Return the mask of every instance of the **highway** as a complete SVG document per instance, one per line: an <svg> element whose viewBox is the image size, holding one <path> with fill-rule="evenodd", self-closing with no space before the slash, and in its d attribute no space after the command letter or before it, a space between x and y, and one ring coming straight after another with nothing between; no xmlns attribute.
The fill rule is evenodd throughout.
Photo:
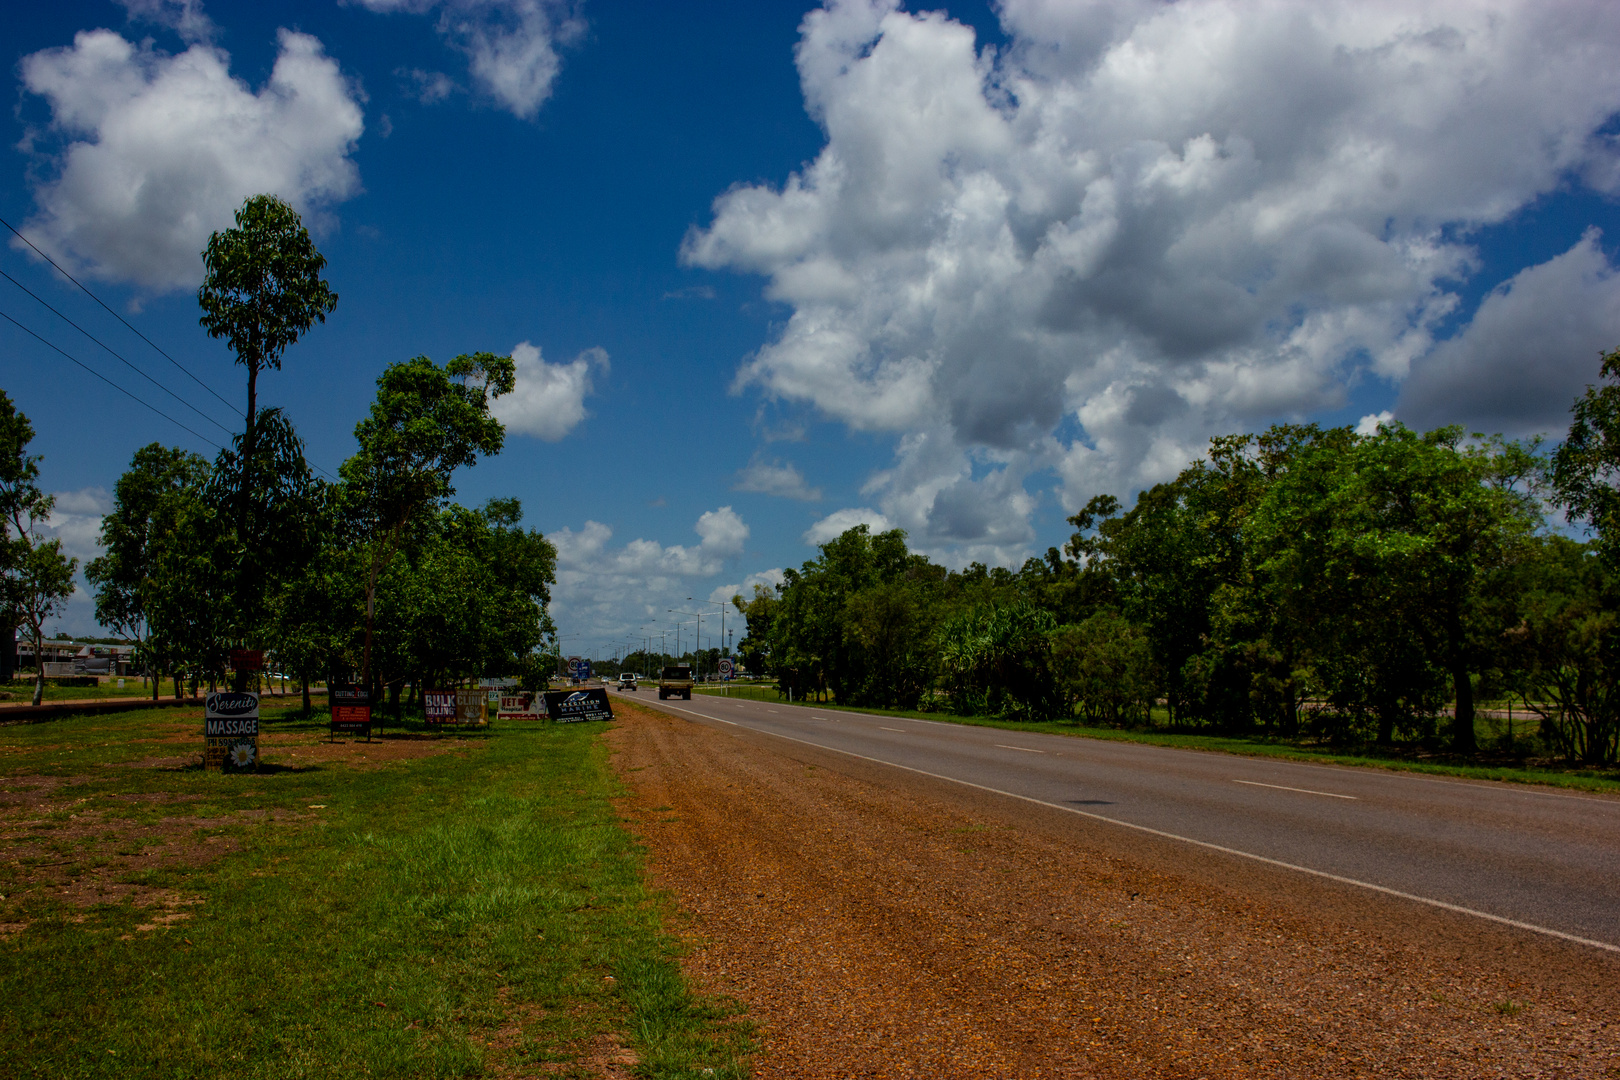
<svg viewBox="0 0 1620 1080"><path fill-rule="evenodd" d="M737 726L783 744L811 747L1089 819L1124 830L1385 895L1392 904L1415 903L1620 955L1620 799L1503 783L1474 782L1390 771L1241 757L1234 755L845 712L700 694L689 701L659 701L651 688L615 695L704 724Z"/></svg>

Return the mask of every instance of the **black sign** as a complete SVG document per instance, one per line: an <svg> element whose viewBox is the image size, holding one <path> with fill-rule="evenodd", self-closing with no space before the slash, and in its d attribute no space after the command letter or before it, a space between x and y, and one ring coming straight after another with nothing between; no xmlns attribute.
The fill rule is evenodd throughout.
<svg viewBox="0 0 1620 1080"><path fill-rule="evenodd" d="M372 723L370 695L367 689L352 687L334 687L329 692L329 736L340 732L365 736L370 742Z"/></svg>
<svg viewBox="0 0 1620 1080"><path fill-rule="evenodd" d="M547 692L543 695L548 716L553 722L569 722L593 720L612 720L612 712L606 688L593 688L574 691Z"/></svg>

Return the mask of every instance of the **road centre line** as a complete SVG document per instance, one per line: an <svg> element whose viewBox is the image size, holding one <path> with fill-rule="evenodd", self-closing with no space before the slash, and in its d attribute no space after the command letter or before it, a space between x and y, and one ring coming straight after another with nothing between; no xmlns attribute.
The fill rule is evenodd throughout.
<svg viewBox="0 0 1620 1080"><path fill-rule="evenodd" d="M880 726L880 730L902 733L905 733L905 729L901 729L885 727Z"/></svg>
<svg viewBox="0 0 1620 1080"><path fill-rule="evenodd" d="M1588 938L1364 881L1177 834L1083 810L860 754L757 728L749 728L753 732L881 765L1063 812L1170 840L1405 900L1620 955L1620 945ZM677 711L703 716L690 710L666 706Z"/></svg>
<svg viewBox="0 0 1620 1080"><path fill-rule="evenodd" d="M997 747L1041 754L1045 754L1047 751L1005 744L993 744Z"/></svg>
<svg viewBox="0 0 1620 1080"><path fill-rule="evenodd" d="M1232 782L1253 786L1257 786L1279 790L1317 795L1347 800L1358 801L1359 797L1292 787L1235 779Z"/></svg>

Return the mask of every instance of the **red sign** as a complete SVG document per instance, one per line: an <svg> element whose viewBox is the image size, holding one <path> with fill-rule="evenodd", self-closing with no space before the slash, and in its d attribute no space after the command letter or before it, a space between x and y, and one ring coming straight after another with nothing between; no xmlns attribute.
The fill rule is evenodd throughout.
<svg viewBox="0 0 1620 1080"><path fill-rule="evenodd" d="M247 672L264 670L263 650L256 650L234 649L231 653L231 660L232 668L239 672Z"/></svg>

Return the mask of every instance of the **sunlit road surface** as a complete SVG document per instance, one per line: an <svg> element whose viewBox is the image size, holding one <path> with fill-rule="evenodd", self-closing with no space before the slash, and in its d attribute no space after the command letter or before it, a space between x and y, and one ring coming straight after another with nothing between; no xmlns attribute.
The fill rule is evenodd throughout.
<svg viewBox="0 0 1620 1080"><path fill-rule="evenodd" d="M1578 946L1620 953L1620 799L1502 783L1479 783L1381 770L1248 758L1224 754L879 716L698 694L690 701L658 701L655 689L615 695L701 723L735 725L783 742L822 749L1103 822L1134 833L1385 894L1393 904L1418 903L1572 942Z"/></svg>

